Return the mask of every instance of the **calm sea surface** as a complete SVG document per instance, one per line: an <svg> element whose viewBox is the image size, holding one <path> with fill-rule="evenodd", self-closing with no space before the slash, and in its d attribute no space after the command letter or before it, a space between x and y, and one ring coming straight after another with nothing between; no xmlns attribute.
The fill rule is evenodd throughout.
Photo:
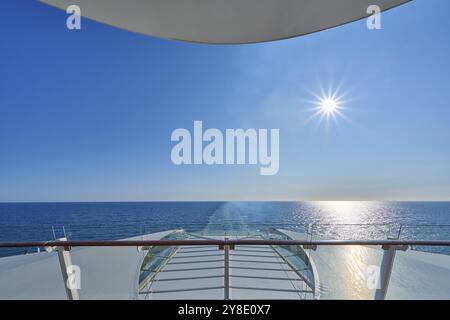
<svg viewBox="0 0 450 320"><path fill-rule="evenodd" d="M384 239L388 237L397 237L401 228L400 239L433 239L446 240L450 239L450 202L132 202L104 203L0 203L0 241L27 241L32 240L41 241L54 239L53 226L56 238L63 236L63 226L69 239L75 240L100 239L118 239L180 227L186 228L192 231L214 229L232 230L241 228L256 229L273 226L301 231L305 231L308 224L313 224L312 231L315 238L328 239ZM19 254L21 250L1 249L0 256ZM450 249L436 248L434 251L450 254ZM425 250L429 248L418 248Z"/></svg>

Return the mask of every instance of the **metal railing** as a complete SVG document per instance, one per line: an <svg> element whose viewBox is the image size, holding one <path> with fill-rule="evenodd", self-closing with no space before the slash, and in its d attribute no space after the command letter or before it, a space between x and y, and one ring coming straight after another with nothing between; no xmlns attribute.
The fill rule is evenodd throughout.
<svg viewBox="0 0 450 320"><path fill-rule="evenodd" d="M135 247L146 250L153 246L166 247L195 246L217 246L224 251L224 299L230 299L230 291L229 252L237 246L259 246L263 245L274 246L298 246L304 249L316 250L318 246L380 246L384 250L380 270L380 281L381 287L375 291L375 299L385 299L387 292L394 262L395 254L397 250L406 250L411 247L416 246L427 246L434 247L441 246L450 247L450 241L444 240L303 240L249 239L226 239L174 240L115 240L93 241L56 240L50 241L12 242L0 242L0 248L20 248L35 247L44 248L48 251L56 250L58 253L60 265L63 276L66 282L68 275L68 268L71 264L70 251L72 247ZM78 299L78 290L66 288L68 299Z"/></svg>
<svg viewBox="0 0 450 320"><path fill-rule="evenodd" d="M204 240L102 240L88 241L72 240L62 241L58 240L46 241L12 242L0 242L0 248L52 247L134 247L157 246L176 246L199 245L216 245L220 246L225 245L292 245L309 246L336 246L353 245L376 246L450 246L450 240L282 240L236 239L206 239Z"/></svg>

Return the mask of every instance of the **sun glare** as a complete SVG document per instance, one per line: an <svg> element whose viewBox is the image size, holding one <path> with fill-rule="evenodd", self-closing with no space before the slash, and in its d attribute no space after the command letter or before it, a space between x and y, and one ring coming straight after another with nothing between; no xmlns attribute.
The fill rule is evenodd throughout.
<svg viewBox="0 0 450 320"><path fill-rule="evenodd" d="M331 98L326 98L321 101L320 107L324 113L333 113L338 110L338 105L337 101Z"/></svg>
<svg viewBox="0 0 450 320"><path fill-rule="evenodd" d="M309 121L315 118L318 118L318 124L324 123L327 130L330 126L333 123L338 126L338 120L341 118L348 121L348 119L344 114L347 109L346 103L349 101L346 97L349 92L340 93L339 88L334 90L330 88L326 91L320 88L320 94L318 94L311 92L315 99L315 100L310 101L314 106L312 109L313 113L308 120Z"/></svg>

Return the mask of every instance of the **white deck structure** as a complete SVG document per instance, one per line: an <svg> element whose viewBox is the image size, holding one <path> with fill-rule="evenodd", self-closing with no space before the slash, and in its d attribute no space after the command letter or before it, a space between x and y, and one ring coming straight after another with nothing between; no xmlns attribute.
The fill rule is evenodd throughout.
<svg viewBox="0 0 450 320"><path fill-rule="evenodd" d="M313 299L313 291L296 271L274 247L262 245L238 246L229 252L229 298L234 299ZM225 299L224 270L224 251L214 246L187 246L180 248L173 254L151 282L141 290L141 298L148 299ZM194 236L190 239L198 239Z"/></svg>
<svg viewBox="0 0 450 320"><path fill-rule="evenodd" d="M71 4L80 6L82 16L113 26L130 31L164 38L195 42L220 44L229 43L251 43L283 39L307 34L327 29L363 18L374 12L367 9L375 4L383 11L405 3L410 0L258 0L127 0L122 1L100 0L40 0L43 2L64 10L65 11Z"/></svg>
<svg viewBox="0 0 450 320"><path fill-rule="evenodd" d="M156 254L152 254L152 249L142 251L135 247L106 247L71 249L72 263L81 267L81 282L80 299L222 299L226 298L225 252L216 246L193 245L167 248ZM256 245L240 245L229 251L229 299L374 299L375 289L367 286L370 275L365 272L371 267L380 265L383 249L364 246L326 246L303 251L311 259L306 268L299 267L297 255L282 246ZM32 254L0 258L0 299L67 299L57 254L43 252ZM397 253L387 296L388 299L450 299L450 256L409 250ZM136 240L157 240L172 235L174 230L130 238ZM305 234L284 230L277 230L291 239L304 239ZM143 277L147 264L159 258L159 262L154 269ZM186 234L189 239L205 239L204 235ZM259 236L235 236L234 239L255 239ZM221 239L225 237L216 235L208 238Z"/></svg>
<svg viewBox="0 0 450 320"><path fill-rule="evenodd" d="M123 247L107 248L93 247L91 248L75 248L70 251L73 264L81 267L81 282L80 299L138 299L138 280L144 252L140 252L134 247ZM32 254L0 258L0 299L66 299L66 292L57 253L40 252ZM143 239L152 240L159 240L173 231L166 231L137 237L129 238L139 240Z"/></svg>
<svg viewBox="0 0 450 320"><path fill-rule="evenodd" d="M367 286L371 274L381 263L383 251L380 247L358 246L334 246L332 247L318 247L316 251L310 251L311 258L314 263L320 278L316 282L321 299L373 299L376 291ZM450 299L450 256L446 255L412 250L397 251L391 278L387 295L387 299ZM283 230L290 238L298 240L307 238L304 234Z"/></svg>

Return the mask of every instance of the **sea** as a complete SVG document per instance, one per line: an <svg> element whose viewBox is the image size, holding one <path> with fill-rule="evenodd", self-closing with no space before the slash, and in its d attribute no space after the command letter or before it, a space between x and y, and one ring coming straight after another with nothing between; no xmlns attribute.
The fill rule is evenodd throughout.
<svg viewBox="0 0 450 320"><path fill-rule="evenodd" d="M119 239L171 229L183 228L191 232L222 229L226 232L242 228L260 230L264 228L273 227L311 233L314 239L345 239L368 240L395 239L450 240L450 202L378 202L356 201L321 201L319 202L111 202L5 203L0 203L0 242L21 241L45 241L63 237L73 240L106 240ZM0 256L22 254L24 249L0 249ZM421 248L414 249L450 254L450 248Z"/></svg>

